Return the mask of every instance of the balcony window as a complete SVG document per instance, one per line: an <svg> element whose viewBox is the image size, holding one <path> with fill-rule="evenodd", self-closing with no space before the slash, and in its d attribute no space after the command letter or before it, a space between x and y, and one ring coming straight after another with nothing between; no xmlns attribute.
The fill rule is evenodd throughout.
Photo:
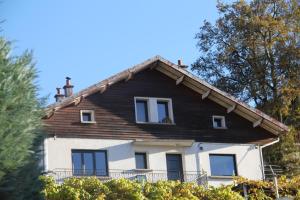
<svg viewBox="0 0 300 200"><path fill-rule="evenodd" d="M73 150L72 153L72 167L73 175L82 176L108 176L108 171L107 166L108 166L107 162L107 158L106 151L102 151L84 150Z"/></svg>
<svg viewBox="0 0 300 200"><path fill-rule="evenodd" d="M171 99L165 98L142 97L141 97L135 97L135 104L136 122L139 123L150 123L169 124L173 124L174 122L173 116L172 103Z"/></svg>
<svg viewBox="0 0 300 200"><path fill-rule="evenodd" d="M209 157L210 160L211 176L237 176L236 160L235 155L221 154L210 154Z"/></svg>
<svg viewBox="0 0 300 200"><path fill-rule="evenodd" d="M136 165L136 169L147 169L147 164L146 153L135 153L135 159Z"/></svg>

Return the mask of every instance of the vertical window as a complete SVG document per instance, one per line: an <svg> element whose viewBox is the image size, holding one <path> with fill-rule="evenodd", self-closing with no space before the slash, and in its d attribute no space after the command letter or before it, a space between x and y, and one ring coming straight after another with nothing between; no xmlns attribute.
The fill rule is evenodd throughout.
<svg viewBox="0 0 300 200"><path fill-rule="evenodd" d="M147 122L149 121L148 116L148 104L147 100L136 100L136 113L137 121L140 122Z"/></svg>
<svg viewBox="0 0 300 200"><path fill-rule="evenodd" d="M80 113L81 123L95 123L94 111L92 110L81 110Z"/></svg>
<svg viewBox="0 0 300 200"><path fill-rule="evenodd" d="M72 162L73 174L75 175L79 175L83 172L82 163L81 153L73 152L72 155Z"/></svg>
<svg viewBox="0 0 300 200"><path fill-rule="evenodd" d="M210 161L211 175L214 176L237 176L237 172L235 155L216 154L210 154L209 157Z"/></svg>
<svg viewBox="0 0 300 200"><path fill-rule="evenodd" d="M147 164L146 153L135 153L135 159L136 165L136 169L147 169Z"/></svg>
<svg viewBox="0 0 300 200"><path fill-rule="evenodd" d="M107 162L107 158L106 151L102 151L82 150L73 150L72 153L72 160L73 174L76 175L82 175L89 176L93 175L100 176L106 176L108 175Z"/></svg>
<svg viewBox="0 0 300 200"><path fill-rule="evenodd" d="M95 174L94 162L93 157L93 153L91 152L86 152L82 154L83 156L83 168L85 172L85 175L91 175Z"/></svg>
<svg viewBox="0 0 300 200"><path fill-rule="evenodd" d="M223 116L213 116L213 128L226 128L225 117Z"/></svg>
<svg viewBox="0 0 300 200"><path fill-rule="evenodd" d="M168 102L164 101L157 101L158 117L158 122L161 123L171 123L171 121L169 117L169 115Z"/></svg>

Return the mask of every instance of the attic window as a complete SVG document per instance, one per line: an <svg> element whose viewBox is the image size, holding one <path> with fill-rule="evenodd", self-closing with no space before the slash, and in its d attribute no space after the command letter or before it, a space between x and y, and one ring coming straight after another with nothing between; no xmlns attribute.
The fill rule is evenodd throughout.
<svg viewBox="0 0 300 200"><path fill-rule="evenodd" d="M82 110L80 111L81 123L95 123L94 111L92 110Z"/></svg>
<svg viewBox="0 0 300 200"><path fill-rule="evenodd" d="M135 108L136 122L139 123L145 123L166 124L174 124L172 105L172 100L168 98L164 98L144 97L135 97Z"/></svg>
<svg viewBox="0 0 300 200"><path fill-rule="evenodd" d="M224 129L226 128L225 117L223 116L213 116L213 128L218 129Z"/></svg>

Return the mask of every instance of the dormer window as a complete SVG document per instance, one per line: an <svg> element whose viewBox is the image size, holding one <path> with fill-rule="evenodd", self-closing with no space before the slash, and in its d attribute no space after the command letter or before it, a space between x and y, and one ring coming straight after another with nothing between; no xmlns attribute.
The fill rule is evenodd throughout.
<svg viewBox="0 0 300 200"><path fill-rule="evenodd" d="M95 123L94 111L92 110L81 110L80 113L81 123Z"/></svg>
<svg viewBox="0 0 300 200"><path fill-rule="evenodd" d="M213 128L218 129L226 129L225 117L223 116L214 116L212 117L213 119Z"/></svg>
<svg viewBox="0 0 300 200"><path fill-rule="evenodd" d="M168 124L172 124L174 123L172 107L172 103L171 99L165 98L142 97L141 97L135 97L135 106L136 122L139 123L151 123Z"/></svg>

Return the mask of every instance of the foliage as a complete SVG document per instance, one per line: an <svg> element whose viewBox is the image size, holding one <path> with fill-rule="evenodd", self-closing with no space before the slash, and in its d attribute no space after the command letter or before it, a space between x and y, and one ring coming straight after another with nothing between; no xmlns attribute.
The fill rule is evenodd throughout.
<svg viewBox="0 0 300 200"><path fill-rule="evenodd" d="M31 196L38 193L35 186L39 185L36 181L39 173L37 166L37 148L40 144L41 138L39 131L41 127L41 103L37 98L37 87L35 81L37 74L32 61L32 56L30 52L26 52L20 56L11 57L11 43L0 37L0 139L0 199L22 199L26 198L35 199Z"/></svg>
<svg viewBox="0 0 300 200"><path fill-rule="evenodd" d="M294 132L290 134L296 136L300 139L300 62L299 64L300 56L300 4L299 0L256 0L248 1L241 0L228 4L224 4L219 2L217 6L220 16L213 25L206 21L196 36L198 40L197 46L199 46L200 56L192 66L192 70L194 70L204 79L221 89L245 101L252 103L258 108L269 114L280 121L295 127ZM269 150L267 155L271 157L273 164L288 165L287 174L291 172L296 173L291 166L299 166L300 162L299 149L294 145L295 139L288 136L288 138L281 137L283 144ZM288 148L288 157L284 157L279 151L286 152L285 148ZM275 160L273 155L277 156Z"/></svg>
<svg viewBox="0 0 300 200"><path fill-rule="evenodd" d="M80 178L72 178L65 180L63 184L56 184L53 177L45 176L41 176L43 187L42 193L46 200L58 200L62 199L71 200L123 200L127 199L146 200L242 200L243 190L242 185L246 185L249 200L270 200L275 199L275 189L273 182L269 181L264 181L250 180L240 177L236 177L234 181L234 185L215 187L210 187L206 188L193 183L182 183L178 181L159 181L155 183L143 182L142 183L125 179L111 180L104 183L100 182L100 180L94 177ZM278 178L278 183L279 193L281 197L293 197L296 199L300 199L300 176L296 176L290 179L284 176Z"/></svg>
<svg viewBox="0 0 300 200"><path fill-rule="evenodd" d="M110 189L106 199L112 200L119 199L125 199L140 200L144 199L144 197L142 191L141 185L136 182L133 182L127 179L116 179L108 182L105 185Z"/></svg>
<svg viewBox="0 0 300 200"><path fill-rule="evenodd" d="M111 180L102 184L97 178L70 178L60 185L55 183L53 177L42 176L41 179L44 185L42 192L46 200L58 200L62 199L69 200L118 200L132 199L141 200L226 200L230 199L235 200L243 200L242 196L237 192L231 190L231 186L224 186L217 188L209 187L211 188L205 188L192 183L181 183L178 181L159 181L156 183L141 183L125 179Z"/></svg>
<svg viewBox="0 0 300 200"><path fill-rule="evenodd" d="M266 200L270 199L275 199L275 187L272 181L258 181L250 180L240 177L239 177L235 179L235 183L238 185L246 185L249 195L249 199L252 200L257 200L262 199ZM299 198L300 184L300 176L296 176L290 179L284 176L278 178L278 185L279 195L282 197L288 197L286 196L292 197ZM243 192L242 188L238 186L235 190L240 192L241 193Z"/></svg>
<svg viewBox="0 0 300 200"><path fill-rule="evenodd" d="M285 171L287 176L293 176L299 174L300 174L300 152L299 148L295 143L295 138L297 134L297 132L295 128L291 127L289 132L287 134L283 135L280 136L280 142L270 147L265 148L264 152L264 156L266 160L267 163L275 163L281 166L282 166ZM297 149L299 150L294 150ZM282 159L277 159L280 158Z"/></svg>

